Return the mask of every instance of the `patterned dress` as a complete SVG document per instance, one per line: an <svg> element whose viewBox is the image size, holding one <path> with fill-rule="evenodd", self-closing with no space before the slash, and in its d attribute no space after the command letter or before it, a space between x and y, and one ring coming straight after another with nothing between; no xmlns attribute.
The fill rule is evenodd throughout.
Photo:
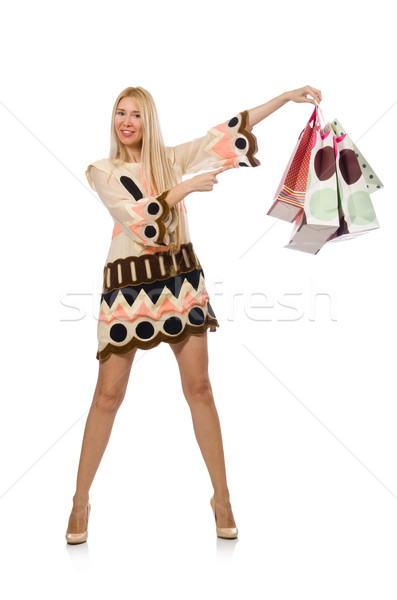
<svg viewBox="0 0 397 600"><path fill-rule="evenodd" d="M85 173L89 182L109 211L115 222L111 242L103 273L103 283L97 329L98 347L96 358L103 361L111 354L123 354L134 348L150 349L162 342L177 343L191 334L203 334L208 328L214 332L219 325L210 303L205 284L204 273L190 239L184 199L170 209L166 201L169 190L159 194L153 189L150 196L144 195L142 163L124 163L116 167L109 158L89 164ZM180 182L183 175L230 165L236 167L254 167L261 164L254 156L257 151L257 141L254 135L246 129L248 111L243 111L226 122L210 128L205 136L174 147L166 147L167 154ZM170 247L175 241L178 222L180 229L180 249L174 252Z"/></svg>

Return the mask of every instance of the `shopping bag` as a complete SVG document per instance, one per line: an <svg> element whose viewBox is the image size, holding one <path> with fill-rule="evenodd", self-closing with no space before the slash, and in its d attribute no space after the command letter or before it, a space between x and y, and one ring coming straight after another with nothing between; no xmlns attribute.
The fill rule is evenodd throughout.
<svg viewBox="0 0 397 600"><path fill-rule="evenodd" d="M284 247L313 254L317 254L322 247L338 229L340 224L338 205L338 191L336 169L336 156L337 150L334 131L331 126L328 124L318 131L314 131L313 140L313 147L310 159L303 211L295 220L290 242Z"/></svg>
<svg viewBox="0 0 397 600"><path fill-rule="evenodd" d="M313 147L313 143L314 133L320 129L320 124L317 105L316 106L306 126L299 136L295 147L276 192L273 203L267 214L268 215L289 222L293 222L302 211L305 199L306 187L311 154Z"/></svg>
<svg viewBox="0 0 397 600"><path fill-rule="evenodd" d="M384 187L379 178L362 155L347 133L340 126L336 119L330 124L335 132L341 134L335 138L338 151L336 164L339 202L340 226L336 232L330 236L329 241L344 241L380 227L371 199L370 193Z"/></svg>
<svg viewBox="0 0 397 600"><path fill-rule="evenodd" d="M368 191L371 194L380 189L384 187L383 183L380 180L368 162L360 151L355 143L350 138L358 161L366 183ZM346 132L339 120L335 118L329 123L334 131L336 138L343 136Z"/></svg>

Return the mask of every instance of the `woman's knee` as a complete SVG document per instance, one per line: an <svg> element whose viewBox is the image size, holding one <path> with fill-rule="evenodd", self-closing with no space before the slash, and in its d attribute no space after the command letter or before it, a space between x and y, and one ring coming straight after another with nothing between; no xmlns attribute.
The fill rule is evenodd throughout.
<svg viewBox="0 0 397 600"><path fill-rule="evenodd" d="M118 379L112 376L113 377L99 377L94 394L93 403L98 409L106 411L114 411L118 409L124 398L126 391L128 379Z"/></svg>
<svg viewBox="0 0 397 600"><path fill-rule="evenodd" d="M209 403L213 402L213 395L211 386L210 382L208 378L197 378L184 385L184 393L186 398L189 402L202 403Z"/></svg>
<svg viewBox="0 0 397 600"><path fill-rule="evenodd" d="M116 411L121 404L124 398L125 394L125 390L119 388L111 389L103 389L97 386L92 403L97 409L107 412Z"/></svg>
<svg viewBox="0 0 397 600"><path fill-rule="evenodd" d="M129 379L131 366L137 349L136 348L124 355L111 354L105 361L100 361L99 368L98 379L94 395L93 402L97 408L107 411L116 411L124 399Z"/></svg>

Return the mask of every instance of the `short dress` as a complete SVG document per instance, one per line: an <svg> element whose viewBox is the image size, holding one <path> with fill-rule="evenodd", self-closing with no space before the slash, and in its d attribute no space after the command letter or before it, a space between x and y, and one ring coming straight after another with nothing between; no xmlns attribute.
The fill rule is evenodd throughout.
<svg viewBox="0 0 397 600"><path fill-rule="evenodd" d="M166 201L168 190L159 194L152 188L151 195L144 196L145 190L141 163L124 163L116 167L108 157L90 164L85 173L89 183L111 214L114 224L110 246L103 271L103 281L97 329L98 346L96 358L103 361L112 354L125 354L134 348L151 349L161 342L178 343L190 335L203 334L208 328L214 332L219 325L210 303L202 267L191 243L184 199L170 209ZM254 155L257 151L257 139L247 128L248 114L245 110L223 123L210 128L204 136L173 147L166 147L167 156L176 172L178 183L183 175L230 165L234 167L255 167L261 164ZM180 247L176 250L171 247L175 242L178 223L180 227Z"/></svg>

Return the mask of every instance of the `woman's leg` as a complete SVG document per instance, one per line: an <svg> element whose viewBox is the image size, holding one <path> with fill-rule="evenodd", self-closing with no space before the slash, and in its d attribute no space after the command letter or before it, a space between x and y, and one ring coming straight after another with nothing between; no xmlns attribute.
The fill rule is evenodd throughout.
<svg viewBox="0 0 397 600"><path fill-rule="evenodd" d="M84 434L78 470L76 490L73 500L73 506L69 521L67 532L72 533L79 533L85 531L87 524L87 505L89 498L89 490L107 445L111 432L116 414L125 396L131 368L137 349L136 348L125 354L121 355L111 354L107 359L99 362L99 370L97 383L92 402L87 418Z"/></svg>
<svg viewBox="0 0 397 600"><path fill-rule="evenodd" d="M208 361L207 332L201 335L191 335L181 342L176 344L170 344L177 360L180 372L183 391L190 408L195 435L208 470L214 490L217 519L217 527L236 527L234 520L229 498L229 491L227 486L223 446L219 419L212 392L208 371Z"/></svg>

